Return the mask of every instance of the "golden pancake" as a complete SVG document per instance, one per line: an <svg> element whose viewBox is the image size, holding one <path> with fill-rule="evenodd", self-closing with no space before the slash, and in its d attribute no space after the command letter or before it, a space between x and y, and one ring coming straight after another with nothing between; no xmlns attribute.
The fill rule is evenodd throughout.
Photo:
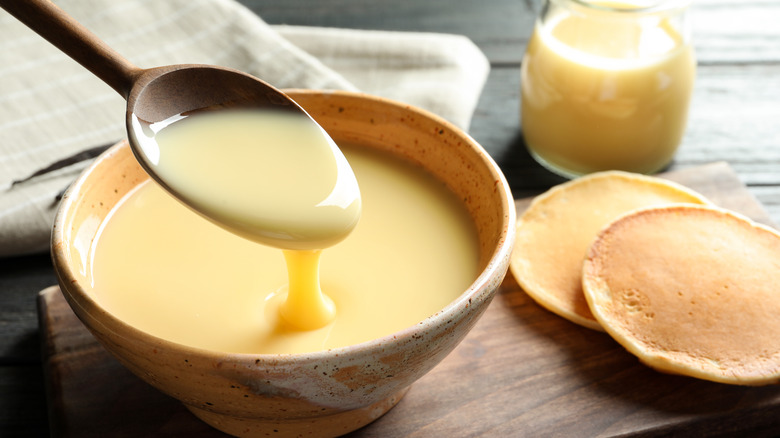
<svg viewBox="0 0 780 438"><path fill-rule="evenodd" d="M583 267L583 288L594 315L608 333L646 364L659 370L725 383L748 385L776 383L780 378L780 233L723 209L689 205L652 208L631 213L617 220L601 232L590 249Z"/></svg>
<svg viewBox="0 0 780 438"><path fill-rule="evenodd" d="M610 222L625 213L638 208L675 203L687 203L704 204L708 202L702 196L682 186L663 179L618 171L608 171L592 174L557 186L536 198L525 212L518 218L516 242L510 265L511 271L521 287L538 303L553 312L580 325L597 330L603 330L590 312L582 291L581 280L582 264L589 246L599 231Z"/></svg>

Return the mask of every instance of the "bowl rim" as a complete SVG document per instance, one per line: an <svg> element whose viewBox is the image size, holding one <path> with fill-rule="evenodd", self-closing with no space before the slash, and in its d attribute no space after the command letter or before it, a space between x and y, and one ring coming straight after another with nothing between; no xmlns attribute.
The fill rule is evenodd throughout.
<svg viewBox="0 0 780 438"><path fill-rule="evenodd" d="M417 323L384 336L359 343L330 349L303 353L247 353L221 352L180 343L162 338L141 330L120 319L104 308L85 290L74 276L67 255L65 239L67 213L77 208L77 196L84 187L88 176L104 162L109 160L123 148L129 146L126 139L120 140L99 156L84 170L65 192L55 216L51 239L51 256L60 285L68 284L78 292L74 297L68 288L59 287L70 306L77 306L88 315L99 313L140 341L207 359L222 360L229 356L233 362L252 364L271 363L276 366L321 362L323 358L352 356L390 344L420 336L421 331L433 330L439 320L453 318L459 310L471 306L473 299L491 300L492 296L488 289L492 281L502 281L505 274L495 279L498 270L507 265L514 243L516 211L513 197L508 182L497 164L481 145L466 132L443 118L426 110L395 100L360 92L333 90L283 89L283 91L292 95L327 96L350 99L368 99L380 105L412 112L419 117L436 123L444 130L463 138L480 159L494 179L495 191L500 194L503 218L500 224L501 230L497 238L499 243L494 248L485 266L475 280L454 299L441 309Z"/></svg>

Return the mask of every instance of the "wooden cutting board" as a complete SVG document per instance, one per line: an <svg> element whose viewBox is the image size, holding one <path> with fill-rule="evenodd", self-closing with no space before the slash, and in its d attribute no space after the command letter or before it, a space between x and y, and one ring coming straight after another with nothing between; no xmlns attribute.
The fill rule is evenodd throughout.
<svg viewBox="0 0 780 438"><path fill-rule="evenodd" d="M529 298L509 275L481 320L461 344L440 365L414 385L402 401L384 417L349 436L356 437L527 437L558 436L584 437L651 436L780 436L780 386L742 387L712 383L684 377L661 374L646 367L605 334L577 326L542 309ZM39 311L52 431L54 437L218 437L225 436L197 420L175 400L163 395L125 370L95 341L70 310L57 286L40 292ZM769 224L769 216L741 183L729 165L718 163L663 175L701 192L715 203ZM518 211L522 211L531 200L518 200Z"/></svg>

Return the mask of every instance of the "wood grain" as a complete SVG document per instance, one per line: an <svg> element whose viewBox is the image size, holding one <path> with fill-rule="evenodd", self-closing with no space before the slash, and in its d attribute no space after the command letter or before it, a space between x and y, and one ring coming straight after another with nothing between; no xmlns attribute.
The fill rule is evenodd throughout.
<svg viewBox="0 0 780 438"><path fill-rule="evenodd" d="M350 437L397 437L482 436L486 437L599 436L733 436L775 436L780 434L780 386L739 387L662 374L645 367L607 335L577 326L540 308L508 277L482 319L457 349L430 373L413 385L406 397L390 412L372 424L354 433ZM206 438L223 436L192 417L178 402L159 393L123 369L94 340L69 309L57 287L51 287L39 294L41 330L44 336L44 360L51 411L50 420L54 437L137 437L189 436ZM747 190L727 163L716 163L663 175L697 190L721 206L739 211L761 222L770 223L769 215ZM521 211L530 200L516 202Z"/></svg>

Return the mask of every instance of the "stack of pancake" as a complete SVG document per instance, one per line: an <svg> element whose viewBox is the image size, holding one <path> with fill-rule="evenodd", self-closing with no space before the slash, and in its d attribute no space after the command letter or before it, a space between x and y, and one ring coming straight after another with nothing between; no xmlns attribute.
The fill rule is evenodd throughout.
<svg viewBox="0 0 780 438"><path fill-rule="evenodd" d="M780 382L780 286L780 234L774 230L712 204L699 194L682 186L659 178L611 171L589 175L555 187L536 198L518 219L516 244L510 267L520 286L540 305L561 316L585 327L605 331L646 364L656 369L724 383L756 385Z"/></svg>

